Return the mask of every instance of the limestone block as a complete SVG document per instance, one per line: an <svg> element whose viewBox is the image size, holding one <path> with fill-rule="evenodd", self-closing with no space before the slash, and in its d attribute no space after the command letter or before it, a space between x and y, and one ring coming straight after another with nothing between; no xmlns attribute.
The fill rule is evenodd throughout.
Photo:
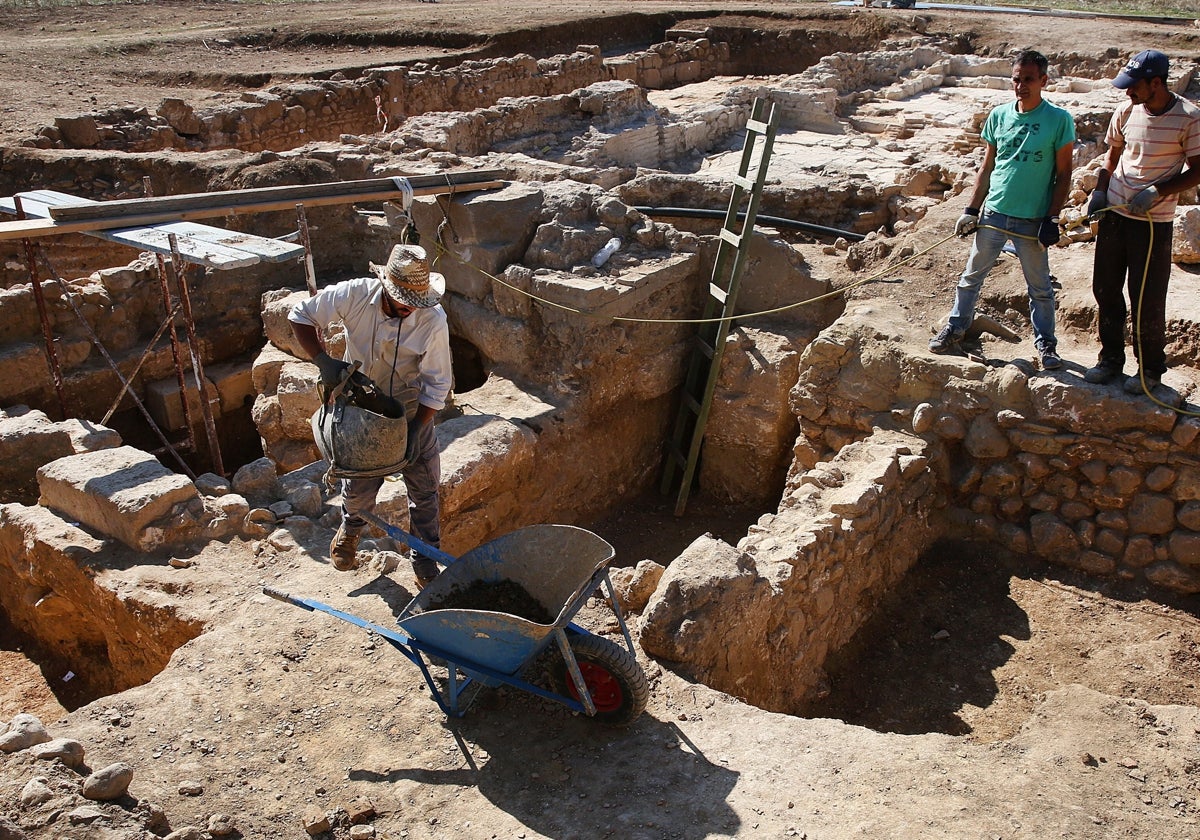
<svg viewBox="0 0 1200 840"><path fill-rule="evenodd" d="M26 497L32 499L36 497L37 487L36 473L38 468L49 461L71 454L75 451L70 435L63 425L51 422L43 412L22 405L0 410L0 483L4 488L2 496L7 499Z"/></svg>
<svg viewBox="0 0 1200 840"><path fill-rule="evenodd" d="M10 722L7 731L0 738L0 752L10 753L29 748L50 741L51 737L42 722L35 716L30 714L21 713L14 716Z"/></svg>
<svg viewBox="0 0 1200 840"><path fill-rule="evenodd" d="M643 559L634 567L616 569L609 572L619 602L623 610L636 613L643 611L656 589L665 571L665 567L649 559Z"/></svg>
<svg viewBox="0 0 1200 840"><path fill-rule="evenodd" d="M0 351L0 393L17 397L21 395L52 387L49 369L44 348L41 344L27 343L19 343L6 346Z"/></svg>
<svg viewBox="0 0 1200 840"><path fill-rule="evenodd" d="M68 456L48 463L38 471L40 504L139 550L154 550L162 536L152 525L170 514L175 506L200 499L195 486L187 477L170 472L151 455L128 446Z"/></svg>
<svg viewBox="0 0 1200 840"><path fill-rule="evenodd" d="M295 511L304 517L315 517L320 516L324 508L324 502L320 486L301 475L294 473L289 473L280 477L280 488L286 502L290 504Z"/></svg>
<svg viewBox="0 0 1200 840"><path fill-rule="evenodd" d="M150 382L146 387L145 400L146 407L159 426L166 430L179 430L187 427L177 377ZM186 386L188 418L193 427L202 425L203 417L199 394L193 375L188 371L184 376ZM221 410L219 390L207 376L203 382L210 410L214 416L219 415Z"/></svg>
<svg viewBox="0 0 1200 840"><path fill-rule="evenodd" d="M63 429L68 435L72 442L73 451L77 453L117 447L123 444L119 432L90 421L76 418L69 418L54 424L59 428Z"/></svg>
<svg viewBox="0 0 1200 840"><path fill-rule="evenodd" d="M97 801L107 801L119 798L125 794L134 776L133 769L124 763L115 763L94 772L84 780L81 793L85 798Z"/></svg>
<svg viewBox="0 0 1200 840"><path fill-rule="evenodd" d="M1142 568L1155 561L1155 544L1151 538L1143 535L1130 537L1124 551L1120 558L1122 565L1134 568Z"/></svg>
<svg viewBox="0 0 1200 840"><path fill-rule="evenodd" d="M252 364L252 386L255 393L259 395L274 395L277 389L280 372L284 364L295 361L295 357L271 343L267 343L262 349Z"/></svg>
<svg viewBox="0 0 1200 840"><path fill-rule="evenodd" d="M1173 234L1172 253L1173 261L1180 264L1193 264L1200 263L1200 207L1191 206L1186 208L1182 207L1177 208Z"/></svg>
<svg viewBox="0 0 1200 840"><path fill-rule="evenodd" d="M283 365L280 372L276 395L279 402L281 430L284 436L293 439L307 441L312 441L311 417L321 405L321 396L319 386L319 373L314 363L294 361Z"/></svg>
<svg viewBox="0 0 1200 840"><path fill-rule="evenodd" d="M30 751L35 758L48 761L59 760L68 767L79 768L84 764L85 750L82 744L75 740L63 738L56 738L32 747Z"/></svg>
<svg viewBox="0 0 1200 840"><path fill-rule="evenodd" d="M1176 530L1171 533L1167 541L1169 554L1171 558L1182 565L1200 571L1200 533L1180 530Z"/></svg>
<svg viewBox="0 0 1200 840"><path fill-rule="evenodd" d="M221 413L229 413L238 411L252 404L254 396L252 370L253 372L253 360L245 360L237 362L210 365L205 368L205 374L218 391Z"/></svg>
<svg viewBox="0 0 1200 840"><path fill-rule="evenodd" d="M1006 457L1011 449L1007 438L1001 431L993 418L983 414L973 419L969 426L964 444L967 450L973 457L981 459Z"/></svg>
<svg viewBox="0 0 1200 840"><path fill-rule="evenodd" d="M1166 434L1171 432L1176 420L1175 412L1141 399L1132 399L1103 386L1093 386L1073 380L1063 380L1047 377L1035 377L1029 381L1030 398L1034 409L1033 421L1057 428L1068 418L1072 432L1107 437L1124 432L1134 431Z"/></svg>
<svg viewBox="0 0 1200 840"><path fill-rule="evenodd" d="M1171 499L1161 495L1148 493L1142 493L1135 496L1130 503L1127 514L1131 531L1135 533L1157 535L1170 533L1175 527L1175 508Z"/></svg>
<svg viewBox="0 0 1200 840"><path fill-rule="evenodd" d="M280 486L275 464L269 458L263 457L242 466L235 473L232 480L232 486L235 493L244 497L253 504L272 503L280 498Z"/></svg>
<svg viewBox="0 0 1200 840"><path fill-rule="evenodd" d="M1200 570L1193 567L1184 567L1170 560L1166 560L1148 566L1145 571L1146 577L1151 583L1185 594L1193 594L1200 593Z"/></svg>
<svg viewBox="0 0 1200 840"><path fill-rule="evenodd" d="M1053 561L1059 561L1076 555L1080 548L1076 532L1053 513L1040 513L1032 516L1030 520L1031 542L1036 553Z"/></svg>
<svg viewBox="0 0 1200 840"><path fill-rule="evenodd" d="M55 118L55 126L61 134L65 145L72 148L92 148L100 143L100 132L94 116L89 114Z"/></svg>
<svg viewBox="0 0 1200 840"><path fill-rule="evenodd" d="M0 342L6 344L16 341L31 339L40 334L40 322L31 286L26 283L10 288L0 289Z"/></svg>
<svg viewBox="0 0 1200 840"><path fill-rule="evenodd" d="M796 433L796 421L789 408L788 395L797 378L801 341L797 336L741 327L727 338L720 374L712 404L700 473L701 487L719 497L765 503L778 497L791 456Z"/></svg>
<svg viewBox="0 0 1200 840"><path fill-rule="evenodd" d="M1181 469L1174 485L1171 489L1171 496L1178 501L1191 501L1200 500L1200 469L1188 466Z"/></svg>
<svg viewBox="0 0 1200 840"><path fill-rule="evenodd" d="M201 133L201 124L192 107L181 99L169 97L163 99L157 111L178 134L186 136L193 136Z"/></svg>
<svg viewBox="0 0 1200 840"><path fill-rule="evenodd" d="M307 299L309 295L307 290L292 291L284 289L265 292L262 297L262 318L267 339L272 345L297 358L304 359L308 356L301 348L295 337L287 315L295 304Z"/></svg>

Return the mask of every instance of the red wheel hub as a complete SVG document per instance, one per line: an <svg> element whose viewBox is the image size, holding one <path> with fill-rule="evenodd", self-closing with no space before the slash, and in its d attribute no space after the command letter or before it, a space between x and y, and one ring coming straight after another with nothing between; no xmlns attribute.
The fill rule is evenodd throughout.
<svg viewBox="0 0 1200 840"><path fill-rule="evenodd" d="M609 670L600 665L585 661L578 661L578 665L589 693L598 712L613 712L620 708L624 701L623 693L620 683ZM570 695L577 701L582 701L573 679L568 680Z"/></svg>

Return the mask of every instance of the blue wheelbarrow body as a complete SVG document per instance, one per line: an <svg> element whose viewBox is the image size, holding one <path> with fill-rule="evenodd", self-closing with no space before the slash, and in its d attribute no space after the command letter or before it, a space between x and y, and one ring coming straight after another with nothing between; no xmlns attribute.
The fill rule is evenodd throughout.
<svg viewBox="0 0 1200 840"><path fill-rule="evenodd" d="M385 628L328 605L266 587L263 593L308 610L325 612L380 636L419 668L438 706L448 715L461 718L471 703L460 700L473 682L483 686L508 685L560 703L574 710L616 725L628 723L643 710L649 691L606 568L615 553L606 541L586 529L562 525L535 525L510 532L455 558L368 514L368 521L413 550L447 567L400 612L397 630ZM509 613L476 609L435 608L456 590L476 582L515 581L555 619L544 625ZM602 585L623 635L624 648L571 622L584 604ZM562 659L557 678L563 690L553 692L524 678L524 671L550 644L556 644ZM426 659L440 660L448 670L445 688L439 687Z"/></svg>

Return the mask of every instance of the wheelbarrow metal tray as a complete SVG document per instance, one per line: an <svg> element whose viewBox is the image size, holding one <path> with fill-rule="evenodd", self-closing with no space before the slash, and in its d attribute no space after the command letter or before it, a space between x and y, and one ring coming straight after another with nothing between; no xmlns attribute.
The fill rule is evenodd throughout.
<svg viewBox="0 0 1200 840"><path fill-rule="evenodd" d="M553 631L568 624L597 585L596 574L612 559L615 550L605 540L585 529L563 525L534 525L505 534L463 554L413 599L398 618L401 629L419 642L445 652L447 657L468 667L476 664L501 673L514 674L546 646ZM466 609L430 609L430 604L451 601L453 592L477 582L515 581L556 620L545 625L503 612Z"/></svg>

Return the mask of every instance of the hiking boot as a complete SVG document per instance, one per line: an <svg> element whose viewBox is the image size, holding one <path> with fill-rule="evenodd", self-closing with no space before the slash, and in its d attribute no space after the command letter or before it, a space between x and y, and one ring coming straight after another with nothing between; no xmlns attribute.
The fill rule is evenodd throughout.
<svg viewBox="0 0 1200 840"><path fill-rule="evenodd" d="M964 353L961 342L964 332L955 330L951 325L946 324L929 343L929 351L936 354L957 354L961 355Z"/></svg>
<svg viewBox="0 0 1200 840"><path fill-rule="evenodd" d="M1142 373L1128 377L1124 382L1123 389L1127 394L1138 395L1145 393L1152 393L1156 387L1160 384L1160 379L1156 375L1148 373Z"/></svg>
<svg viewBox="0 0 1200 840"><path fill-rule="evenodd" d="M439 571L435 564L432 569L423 566L419 568L414 565L414 583L419 591L423 589L437 578Z"/></svg>
<svg viewBox="0 0 1200 840"><path fill-rule="evenodd" d="M1097 365L1087 370L1084 375L1085 382L1096 384L1107 384L1115 380L1122 375L1122 365L1118 365L1112 362L1104 361L1100 361Z"/></svg>
<svg viewBox="0 0 1200 840"><path fill-rule="evenodd" d="M1055 349L1045 349L1040 352L1040 363L1043 370L1056 370L1062 367L1063 362L1057 353Z"/></svg>
<svg viewBox="0 0 1200 840"><path fill-rule="evenodd" d="M339 526L330 544L329 554L333 567L340 571L349 571L357 568L357 548L359 540L358 533L348 531L344 523Z"/></svg>

